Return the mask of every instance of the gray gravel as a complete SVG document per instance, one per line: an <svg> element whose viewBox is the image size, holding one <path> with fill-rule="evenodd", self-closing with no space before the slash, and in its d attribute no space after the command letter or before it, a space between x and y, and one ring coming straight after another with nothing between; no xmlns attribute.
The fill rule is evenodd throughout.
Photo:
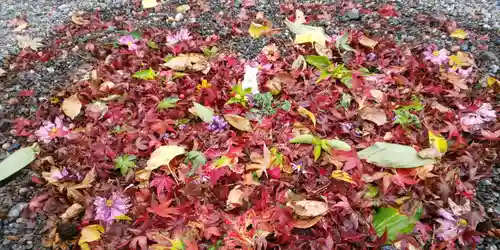
<svg viewBox="0 0 500 250"><path fill-rule="evenodd" d="M374 24L385 20L376 13L367 15L360 13L359 9L373 7L382 2L394 2L403 16L388 19L386 30L400 26L405 29L393 32L398 41L416 44L424 42L434 42L449 49L457 43L440 29L417 22L415 16L421 12L435 18L446 17L455 19L460 26L490 34L491 39L489 51L479 58L491 73L495 74L499 67L498 57L500 41L498 34L500 18L500 8L498 0L402 0L390 1L370 0L368 1L353 1L363 4L345 13L332 12L333 18L318 23L326 28L328 35L336 34L343 28L360 28L367 24ZM66 23L70 20L72 10L92 11L99 8L105 17L114 16L118 13L132 16L135 6L133 0L87 0L81 1L59 0L1 0L0 5L0 68L8 70L7 59L17 54L20 50L17 46L16 35L27 35L43 39L42 43L46 45L55 37L54 26ZM83 51L70 52L68 57L55 59L45 63L39 63L32 69L26 71L11 73L6 77L0 77L0 160L19 147L23 143L10 135L11 120L20 116L31 116L36 109L36 102L48 97L56 89L72 83L71 77L89 71L88 58ZM41 237L38 233L45 223L42 217L31 219L20 218L23 209L39 188L31 182L29 177L34 173L29 170L24 170L0 185L0 249L41 249ZM211 0L209 4L211 10L197 17L186 16L178 22L166 22L167 16L175 17L173 8L165 12L153 13L146 17L134 17L134 26L169 26L175 28L187 23L199 22L198 31L204 35L215 33L228 40L227 47L240 53L242 57L253 58L270 41L279 43L290 39L290 34L285 30L279 35L270 38L252 39L248 36L236 37L229 37L231 27L215 21L214 16L222 11L229 16L236 17L240 12L240 7L228 8L227 1ZM484 204L493 224L497 227L500 214L500 170L496 169L492 177L482 181L478 188L478 197ZM260 11L278 27L283 27L279 6L273 0L256 0L256 6L247 9L250 13ZM8 27L9 21L25 14L29 26L21 32L15 34L12 30L16 27ZM500 240L487 237L477 249L500 250ZM21 89L31 89L35 91L34 97L25 97L12 101ZM478 52L474 44L464 43L459 49L472 52ZM174 7L189 1L163 1ZM318 0L316 1L297 1L303 3L322 3L334 1ZM372 28L369 32L377 32L378 28ZM101 36L107 36L104 31Z"/></svg>

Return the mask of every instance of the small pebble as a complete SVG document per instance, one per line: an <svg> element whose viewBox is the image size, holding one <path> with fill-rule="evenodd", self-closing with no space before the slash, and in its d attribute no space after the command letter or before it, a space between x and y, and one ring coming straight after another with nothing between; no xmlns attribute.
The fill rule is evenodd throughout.
<svg viewBox="0 0 500 250"><path fill-rule="evenodd" d="M467 43L463 43L465 44L460 45L460 50L465 51L466 51L470 48L469 47Z"/></svg>
<svg viewBox="0 0 500 250"><path fill-rule="evenodd" d="M8 217L12 218L16 218L19 217L22 211L28 204L29 203L24 202L20 202L11 208L8 213Z"/></svg>
<svg viewBox="0 0 500 250"><path fill-rule="evenodd" d="M353 9L351 10L346 13L349 19L352 20L360 20L361 18L360 14L358 9Z"/></svg>
<svg viewBox="0 0 500 250"><path fill-rule="evenodd" d="M3 144L2 145L2 149L7 150L11 145L11 144L7 142Z"/></svg>

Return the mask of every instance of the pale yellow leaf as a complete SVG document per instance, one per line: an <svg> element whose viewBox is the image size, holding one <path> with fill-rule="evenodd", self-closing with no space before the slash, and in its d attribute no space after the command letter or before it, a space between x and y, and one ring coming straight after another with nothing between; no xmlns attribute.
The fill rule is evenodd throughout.
<svg viewBox="0 0 500 250"><path fill-rule="evenodd" d="M77 94L75 94L69 97L64 100L61 107L63 111L66 115L72 119L74 119L79 114L81 110L82 104L78 98Z"/></svg>
<svg viewBox="0 0 500 250"><path fill-rule="evenodd" d="M302 200L300 201L292 201L287 204L289 206L293 208L294 209L294 213L300 216L307 217L314 217L326 214L328 211L328 206L325 202L313 200Z"/></svg>
<svg viewBox="0 0 500 250"><path fill-rule="evenodd" d="M85 19L82 17L83 13L82 11L77 11L72 13L71 18L72 22L78 25L86 25L90 23L90 21Z"/></svg>
<svg viewBox="0 0 500 250"><path fill-rule="evenodd" d="M28 25L28 23L24 20L18 20L17 23L17 27L12 31L15 32L20 32L25 29Z"/></svg>
<svg viewBox="0 0 500 250"><path fill-rule="evenodd" d="M205 74L210 70L210 65L206 57L200 54L191 53L187 54L180 54L179 56L172 58L162 65L177 71L186 71L184 70L200 71Z"/></svg>
<svg viewBox="0 0 500 250"><path fill-rule="evenodd" d="M224 117L227 122L232 126L239 130L248 132L252 132L253 130L250 123L248 119L237 115L231 114L225 114Z"/></svg>
<svg viewBox="0 0 500 250"><path fill-rule="evenodd" d="M19 35L17 36L16 37L18 46L22 49L30 47L28 48L30 48L35 51L39 50L37 49L43 46L43 44L41 44L42 39L40 38L33 38L33 39L28 35L23 36Z"/></svg>
<svg viewBox="0 0 500 250"><path fill-rule="evenodd" d="M143 9L152 8L156 7L158 4L159 3L155 0L142 0L142 5Z"/></svg>
<svg viewBox="0 0 500 250"><path fill-rule="evenodd" d="M326 42L328 38L325 33L323 28L306 25L297 23L293 23L286 19L285 22L286 26L296 35L295 44L310 43L317 43L324 47L326 46Z"/></svg>
<svg viewBox="0 0 500 250"><path fill-rule="evenodd" d="M432 164L428 164L430 165L425 165L421 167L415 168L416 173L418 177L422 180L429 178L435 177L438 176L430 172L434 169L434 165Z"/></svg>
<svg viewBox="0 0 500 250"><path fill-rule="evenodd" d="M370 93L375 100L379 103L381 103L384 99L384 93L381 91L376 89L372 89L371 88Z"/></svg>
<svg viewBox="0 0 500 250"><path fill-rule="evenodd" d="M378 41L376 41L367 37L363 36L362 36L359 41L359 43L366 47L368 47L372 49L376 48L375 47L378 43Z"/></svg>
<svg viewBox="0 0 500 250"><path fill-rule="evenodd" d="M243 204L244 198L244 193L240 185L236 185L229 193L226 203L228 209L232 209L236 207L236 206L240 206Z"/></svg>
<svg viewBox="0 0 500 250"><path fill-rule="evenodd" d="M356 184L355 183L352 178L347 172L340 170L336 170L332 172L331 177L331 178L347 182L352 184Z"/></svg>
<svg viewBox="0 0 500 250"><path fill-rule="evenodd" d="M176 12L179 13L183 13L191 9L191 7L189 5L185 4L181 5L180 5L176 7Z"/></svg>
<svg viewBox="0 0 500 250"><path fill-rule="evenodd" d="M299 108L297 110L300 114L304 116L308 116L312 122L315 127L316 125L316 118L314 114L308 110L301 106L299 106Z"/></svg>
<svg viewBox="0 0 500 250"><path fill-rule="evenodd" d="M454 38L463 39L465 39L469 36L468 35L464 30L460 29L457 29L451 33L450 36Z"/></svg>
<svg viewBox="0 0 500 250"><path fill-rule="evenodd" d="M78 242L80 246L85 243L90 242L96 241L101 239L101 234L104 233L104 228L97 224L93 224L95 225L89 225L82 228L81 232L81 236Z"/></svg>
<svg viewBox="0 0 500 250"><path fill-rule="evenodd" d="M161 146L154 151L151 155L150 159L147 162L147 166L145 169L149 171L152 171L158 168L163 165L167 165L168 166L171 160L177 156L185 153L185 151L183 147L171 145L166 145L168 146Z"/></svg>

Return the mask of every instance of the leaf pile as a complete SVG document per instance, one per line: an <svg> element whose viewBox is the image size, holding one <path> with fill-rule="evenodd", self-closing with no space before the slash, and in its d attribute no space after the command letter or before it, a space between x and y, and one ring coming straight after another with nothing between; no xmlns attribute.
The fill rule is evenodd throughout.
<svg viewBox="0 0 500 250"><path fill-rule="evenodd" d="M439 249L451 244L474 245L477 224L484 219L483 207L474 198L476 182L488 173L498 157L498 123L491 119L495 112L486 110L495 97L496 85L473 88L480 78L479 72L474 72L461 82L469 89L459 89L441 76L441 70L423 57L421 49L402 49L386 37L370 38L358 31L346 31L335 40L325 36L323 29L287 20L286 25L296 36L287 56L270 58L263 51L254 61L245 61L230 53L214 53L209 57L202 54L207 48L217 46L217 37L202 38L196 34L172 45L165 37L177 31L147 30L134 40L138 48L132 51L125 46L93 45L101 60L96 63L91 77L82 80L64 93L64 103L48 102L42 105L35 120L19 120L14 129L20 135L41 141L39 130L58 117L71 133L57 136L58 127L49 129L46 136L54 136L48 143L40 143L40 153L32 165L41 171L47 184L46 193L30 202L30 211L50 215L54 224L63 220L78 225L81 234L75 239L62 238L55 230L47 238L48 245L56 248L78 244L84 249L265 249L375 249L386 243L420 245L430 244ZM98 208L112 207L121 203L119 210L126 212L107 221L102 220ZM441 221L447 218L460 228L452 236L443 234ZM256 38L265 34L269 27L252 24L250 33ZM244 89L241 84L252 71L252 83L258 82L258 89ZM474 115L485 118L473 125L464 120ZM144 9L156 6L155 2L143 1ZM453 217L440 217L444 212L453 213ZM27 165L27 158L18 164Z"/></svg>

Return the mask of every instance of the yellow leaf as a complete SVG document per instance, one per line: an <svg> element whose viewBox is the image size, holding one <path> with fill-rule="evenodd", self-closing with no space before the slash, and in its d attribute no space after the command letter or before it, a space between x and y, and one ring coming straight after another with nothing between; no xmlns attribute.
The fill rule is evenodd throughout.
<svg viewBox="0 0 500 250"><path fill-rule="evenodd" d="M378 44L378 41L376 41L367 37L363 36L362 36L359 41L359 43L366 47L368 47L372 49Z"/></svg>
<svg viewBox="0 0 500 250"><path fill-rule="evenodd" d="M352 178L347 172L340 170L336 170L332 172L331 177L332 178L343 181L353 184L355 184L355 183Z"/></svg>
<svg viewBox="0 0 500 250"><path fill-rule="evenodd" d="M97 224L93 224L95 225L89 225L82 228L81 232L81 236L78 242L82 249L90 249L88 246L87 242L91 242L96 241L101 239L101 233L104 233L104 228Z"/></svg>
<svg viewBox="0 0 500 250"><path fill-rule="evenodd" d="M185 4L183 5L177 6L176 8L176 12L179 13L183 13L189 10L190 10L191 7L189 5Z"/></svg>
<svg viewBox="0 0 500 250"><path fill-rule="evenodd" d="M457 29L451 33L450 36L454 38L462 39L466 39L468 35L464 30L460 29Z"/></svg>
<svg viewBox="0 0 500 250"><path fill-rule="evenodd" d="M500 86L500 81L493 77L488 77L487 80L487 85L488 87L492 87L496 84Z"/></svg>
<svg viewBox="0 0 500 250"><path fill-rule="evenodd" d="M185 151L183 147L171 145L166 145L168 146L161 146L154 151L151 155L150 159L147 161L147 165L146 170L151 171L156 169L163 165L169 165L169 162L174 158L179 155L181 155L185 153Z"/></svg>
<svg viewBox="0 0 500 250"><path fill-rule="evenodd" d="M114 219L124 221L130 221L133 219L126 215L120 215L115 217L114 218Z"/></svg>
<svg viewBox="0 0 500 250"><path fill-rule="evenodd" d="M449 56L450 61L449 63L452 68L457 67L468 67L474 65L474 60L466 53L460 51L456 53L458 54Z"/></svg>
<svg viewBox="0 0 500 250"><path fill-rule="evenodd" d="M302 115L305 115L309 117L315 127L316 125L316 118L314 114L308 110L301 106L300 105L297 111Z"/></svg>
<svg viewBox="0 0 500 250"><path fill-rule="evenodd" d="M252 38L258 38L270 30L270 28L264 25L259 24L252 22L250 25L250 26L248 31Z"/></svg>
<svg viewBox="0 0 500 250"><path fill-rule="evenodd" d="M73 119L80 113L82 105L76 94L73 95L65 99L62 104L62 109L65 114L72 119Z"/></svg>
<svg viewBox="0 0 500 250"><path fill-rule="evenodd" d="M292 32L296 34L295 44L310 43L317 43L326 48L326 41L328 38L325 33L323 28L300 24L296 22L290 22L289 20L285 20L285 23Z"/></svg>
<svg viewBox="0 0 500 250"><path fill-rule="evenodd" d="M171 250L184 250L185 248L183 241L180 239L176 239L174 240L170 240L171 245L172 245L170 249Z"/></svg>
<svg viewBox="0 0 500 250"><path fill-rule="evenodd" d="M429 130L428 133L429 140L429 144L433 147L438 150L438 152L443 154L447 151L448 143L447 141L442 135L433 133L433 131Z"/></svg>
<svg viewBox="0 0 500 250"><path fill-rule="evenodd" d="M243 117L237 115L229 114L225 114L224 117L225 120L232 126L238 129L239 130L248 132L252 132L253 130L249 121L249 120Z"/></svg>
<svg viewBox="0 0 500 250"><path fill-rule="evenodd" d="M156 7L158 4L156 0L142 0L142 5L143 9L152 8Z"/></svg>

